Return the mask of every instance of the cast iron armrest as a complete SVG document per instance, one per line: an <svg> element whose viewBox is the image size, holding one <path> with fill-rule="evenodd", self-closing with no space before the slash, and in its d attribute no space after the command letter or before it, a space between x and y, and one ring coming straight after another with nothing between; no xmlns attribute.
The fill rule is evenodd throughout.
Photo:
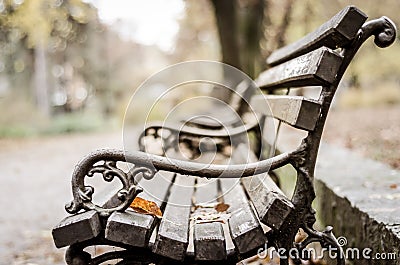
<svg viewBox="0 0 400 265"><path fill-rule="evenodd" d="M168 171L187 175L191 175L209 178L239 178L264 173L290 163L296 163L305 153L304 145L301 145L297 150L280 154L271 158L247 164L223 165L205 164L174 159L142 152L124 152L123 150L105 149L96 151L91 153L80 161L75 168L72 178L72 186L73 200L65 206L67 212L73 214L83 210L95 210L103 216L107 216L116 211L123 211L131 204L134 199L142 190L137 184L137 178L143 177L147 179L153 178L156 172L160 170ZM104 180L110 182L116 177L121 181L123 187L119 190L117 194L122 203L117 206L112 208L106 208L96 205L92 202L92 196L94 192L94 188L85 184L85 177L93 177L95 173L101 174ZM117 166L117 162L126 162L134 165L127 173Z"/></svg>

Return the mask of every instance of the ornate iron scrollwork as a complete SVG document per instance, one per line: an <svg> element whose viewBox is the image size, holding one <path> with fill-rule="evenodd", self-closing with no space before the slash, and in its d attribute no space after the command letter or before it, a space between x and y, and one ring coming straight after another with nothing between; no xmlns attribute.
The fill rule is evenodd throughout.
<svg viewBox="0 0 400 265"><path fill-rule="evenodd" d="M116 211L124 211L131 204L134 199L142 190L137 184L136 180L139 175L147 179L152 178L156 172L154 168L141 165L134 165L132 169L126 172L117 167L117 159L109 160L100 156L97 157L89 156L90 159L87 158L79 163L74 172L72 181L73 193L74 199L65 206L66 211L72 214L77 213L80 209L91 210L96 210L101 216L107 216ZM87 177L92 177L96 174L100 174L106 182L111 182L114 178L118 178L122 184L122 189L119 190L117 194L118 198L121 202L118 206L110 208L104 208L93 203L92 198L94 191L94 187L85 185L84 179ZM125 161L121 159L120 161Z"/></svg>
<svg viewBox="0 0 400 265"><path fill-rule="evenodd" d="M152 253L150 249L145 249L137 247L134 247L120 243L111 241L101 237L96 237L96 238L82 242L80 242L70 246L67 250L65 256L66 263L69 265L84 264L96 265L105 264L109 264L109 262L118 260L118 263L111 263L114 264L130 264L138 262L145 264L165 264L161 262L167 259L153 253ZM88 253L85 249L86 247L101 245L105 246L105 252L100 253L97 255ZM119 249L115 251L114 246Z"/></svg>
<svg viewBox="0 0 400 265"><path fill-rule="evenodd" d="M146 150L146 137L152 137L155 139L161 139L162 142L160 147L164 153L171 148L175 148L177 151L178 145L179 133L180 133L178 129L171 128L169 127L165 127L161 125L152 125L148 127L139 135L138 142L139 150L145 152ZM167 136L161 134L163 130L168 131Z"/></svg>
<svg viewBox="0 0 400 265"><path fill-rule="evenodd" d="M337 253L336 254L337 265L345 265L345 258L343 250L341 246L332 232L333 228L331 226L327 226L322 232L316 230L311 226L306 224L301 227L308 236L301 242L295 243L295 247L297 248L299 253L304 253L304 249L311 243L315 242L319 242L321 244L322 248L326 249L331 252L333 251Z"/></svg>
<svg viewBox="0 0 400 265"><path fill-rule="evenodd" d="M385 48L391 45L394 41L396 37L396 28L394 23L388 18L384 16L383 17L371 21L366 23L365 24L362 28L362 33L365 37L364 36L365 39L373 35L375 36L374 42L377 46L381 48Z"/></svg>

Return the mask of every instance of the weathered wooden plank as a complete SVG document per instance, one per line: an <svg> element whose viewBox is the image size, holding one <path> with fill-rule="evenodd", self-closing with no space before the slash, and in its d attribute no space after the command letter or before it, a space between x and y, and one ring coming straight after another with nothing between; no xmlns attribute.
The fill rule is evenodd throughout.
<svg viewBox="0 0 400 265"><path fill-rule="evenodd" d="M246 178L241 179L241 181L246 190L249 197L252 202L260 220L271 228L274 229L279 229L294 207L292 203L283 193L270 177L265 173ZM244 160L248 163L257 161L256 157L253 153L248 151L248 147L244 144L240 144L234 152L238 159Z"/></svg>
<svg viewBox="0 0 400 265"><path fill-rule="evenodd" d="M194 254L196 260L224 260L227 258L225 238L222 224L219 222L200 223L196 220L194 220ZM208 204L217 203L218 193L218 179L208 180L200 178L197 178L196 189L194 198L195 200L196 206L200 207ZM205 208L199 208L193 212L192 216L200 213L207 216L207 212L215 212L213 208L209 209Z"/></svg>
<svg viewBox="0 0 400 265"><path fill-rule="evenodd" d="M115 212L108 218L105 233L105 238L109 240L122 243L133 246L144 247L148 245L149 239L154 228L158 221L158 220L155 216L137 213L128 208L124 213ZM174 173L163 171L161 171L156 173L153 179L148 180L144 179L140 180L139 185L143 188L143 192L138 195L138 197L155 202L160 209L165 200L170 186L174 177Z"/></svg>
<svg viewBox="0 0 400 265"><path fill-rule="evenodd" d="M259 247L266 243L267 239L264 234L261 225L250 206L245 193L238 179L220 179L223 198L225 203L230 205L229 212L230 216L228 220L231 237L237 251L241 254L246 253Z"/></svg>
<svg viewBox="0 0 400 265"><path fill-rule="evenodd" d="M334 81L338 70L343 59L341 55L325 47L323 47L296 58L267 70L260 74L258 78L255 81L258 86L262 89L267 89L269 90L277 88L288 87L313 86L328 85Z"/></svg>
<svg viewBox="0 0 400 265"><path fill-rule="evenodd" d="M53 239L57 248L64 247L76 243L91 239L95 237L99 234L102 229L98 213L93 210L85 212L66 217L52 230Z"/></svg>
<svg viewBox="0 0 400 265"><path fill-rule="evenodd" d="M166 257L177 260L183 260L187 249L189 236L189 219L191 207L191 200L194 188L195 177L178 175L177 174L174 184L171 188L171 192L160 224L155 244L154 245L153 252Z"/></svg>
<svg viewBox="0 0 400 265"><path fill-rule="evenodd" d="M252 81L248 80L243 80L243 81L239 83L235 90L232 94L230 99L229 104L238 115L242 115L245 110L246 112L248 102L251 97L255 92L256 91L256 87Z"/></svg>
<svg viewBox="0 0 400 265"><path fill-rule="evenodd" d="M197 260L208 260L212 261L221 260L225 260L227 256L226 255L226 250L224 232L221 223L217 222L213 222L209 223L194 224L194 236L195 258Z"/></svg>
<svg viewBox="0 0 400 265"><path fill-rule="evenodd" d="M116 212L112 213L108 219L106 228L105 233L105 238L112 241L122 243L133 246L144 247L146 246L152 230L155 224L154 217L134 212L130 210L126 210L125 212Z"/></svg>
<svg viewBox="0 0 400 265"><path fill-rule="evenodd" d="M260 174L262 175L257 175L250 178L246 178L242 181L256 210L261 221L270 227L274 229L279 229L284 222L286 218L294 208L293 204L290 201L280 190L273 181L267 174Z"/></svg>
<svg viewBox="0 0 400 265"><path fill-rule="evenodd" d="M270 95L258 95L251 98L251 105L254 111L280 120L292 126L300 129L312 131L315 127L315 125L319 117L321 106L319 103L313 100L298 96Z"/></svg>
<svg viewBox="0 0 400 265"><path fill-rule="evenodd" d="M209 180L205 178L198 178L200 177L196 178L196 182L194 200L195 205L197 205L208 204L217 202L218 194L218 179L211 179ZM203 154L206 155L208 154Z"/></svg>
<svg viewBox="0 0 400 265"><path fill-rule="evenodd" d="M366 20L368 16L354 6L348 6L342 10L329 20L313 32L309 34L297 41L275 51L271 54L267 60L268 65L276 65L296 57L323 46L329 47L333 49L338 47L342 47L354 39L358 31Z"/></svg>

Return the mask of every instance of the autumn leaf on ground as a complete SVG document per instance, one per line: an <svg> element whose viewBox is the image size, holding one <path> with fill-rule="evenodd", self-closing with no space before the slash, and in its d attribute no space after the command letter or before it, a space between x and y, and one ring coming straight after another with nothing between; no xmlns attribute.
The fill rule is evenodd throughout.
<svg viewBox="0 0 400 265"><path fill-rule="evenodd" d="M162 213L160 209L155 202L150 201L143 199L139 197L136 197L130 206L133 210L139 213L153 215L159 218L162 218Z"/></svg>

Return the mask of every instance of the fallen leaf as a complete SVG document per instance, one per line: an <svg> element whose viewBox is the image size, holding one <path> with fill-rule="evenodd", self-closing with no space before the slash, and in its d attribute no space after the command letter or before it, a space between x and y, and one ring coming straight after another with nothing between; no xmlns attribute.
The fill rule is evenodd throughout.
<svg viewBox="0 0 400 265"><path fill-rule="evenodd" d="M397 189L397 184L391 184L389 187L392 189Z"/></svg>
<svg viewBox="0 0 400 265"><path fill-rule="evenodd" d="M130 206L133 210L139 213L145 214L149 214L155 216L159 218L162 218L162 213L160 209L155 202L146 200L142 198L138 197L136 197L133 201Z"/></svg>
<svg viewBox="0 0 400 265"><path fill-rule="evenodd" d="M222 213L220 212L225 212L230 206L231 205L223 203L219 203L214 207L216 211Z"/></svg>
<svg viewBox="0 0 400 265"><path fill-rule="evenodd" d="M298 243L302 242L303 241L307 238L307 234L302 230L299 230L295 237L295 242Z"/></svg>

